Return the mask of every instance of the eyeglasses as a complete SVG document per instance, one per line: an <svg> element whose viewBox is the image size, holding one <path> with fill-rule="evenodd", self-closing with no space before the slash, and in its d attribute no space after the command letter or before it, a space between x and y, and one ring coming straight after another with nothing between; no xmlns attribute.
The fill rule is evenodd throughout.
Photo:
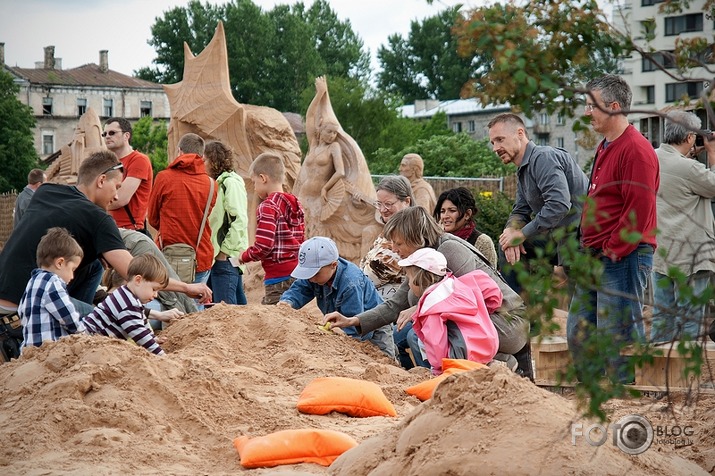
<svg viewBox="0 0 715 476"><path fill-rule="evenodd" d="M585 112L589 113L596 109L606 110L607 109L613 104L617 102L618 101L613 101L608 103L604 103L600 108L597 104L593 103L589 103L585 104L584 108Z"/></svg>
<svg viewBox="0 0 715 476"><path fill-rule="evenodd" d="M123 169L123 164L121 163L119 163L112 166L101 173L100 175L105 175L110 172L112 171L119 170Z"/></svg>
<svg viewBox="0 0 715 476"><path fill-rule="evenodd" d="M399 201L396 201L392 202L384 202L386 203L378 202L374 202L374 206L379 210L382 209L389 210L393 208L396 204Z"/></svg>
<svg viewBox="0 0 715 476"><path fill-rule="evenodd" d="M126 131L109 130L111 131L106 131L101 133L102 137L113 136L116 134L122 134Z"/></svg>

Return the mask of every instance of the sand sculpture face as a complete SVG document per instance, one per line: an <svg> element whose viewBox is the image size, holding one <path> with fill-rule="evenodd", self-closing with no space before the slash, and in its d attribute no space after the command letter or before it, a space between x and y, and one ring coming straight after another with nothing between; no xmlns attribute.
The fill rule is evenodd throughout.
<svg viewBox="0 0 715 476"><path fill-rule="evenodd" d="M318 77L316 81L316 94L307 111L306 126L309 142L309 149L300 171L294 190L304 208L306 225L306 239L316 235L330 237L336 242L341 256L356 263L365 255L381 228L375 219L375 192L365 158L356 142L343 130L334 114L328 93L325 77Z"/></svg>

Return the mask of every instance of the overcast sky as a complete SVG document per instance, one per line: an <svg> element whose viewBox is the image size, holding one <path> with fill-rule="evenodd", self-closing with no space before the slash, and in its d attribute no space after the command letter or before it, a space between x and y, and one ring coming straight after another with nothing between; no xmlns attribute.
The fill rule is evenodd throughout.
<svg viewBox="0 0 715 476"><path fill-rule="evenodd" d="M128 75L141 67L150 65L155 56L153 48L147 44L155 18L174 7L187 5L187 0L0 0L0 42L5 42L5 61L7 65L34 68L35 61L43 61L43 47L55 45L55 56L62 59L62 68L67 69L89 63L99 63L99 50L109 50L109 68ZM341 20L349 19L355 32L360 36L371 53L374 67L377 48L387 42L388 35L399 32L404 35L409 32L410 22L434 15L447 7L460 3L469 8L484 4L486 0L436 0L429 6L426 0L330 0L330 4ZM295 1L267 0L252 0L266 11L278 4L293 4ZM211 4L224 4L223 0L211 0ZM314 0L303 0L308 7Z"/></svg>

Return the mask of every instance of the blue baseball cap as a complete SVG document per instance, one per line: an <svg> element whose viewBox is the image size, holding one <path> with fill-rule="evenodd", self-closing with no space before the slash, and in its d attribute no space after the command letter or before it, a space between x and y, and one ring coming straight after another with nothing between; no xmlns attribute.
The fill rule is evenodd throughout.
<svg viewBox="0 0 715 476"><path fill-rule="evenodd" d="M291 276L297 279L309 279L316 275L321 268L330 264L338 260L339 256L337 247L333 240L326 237L317 236L310 239L301 244L298 256L299 265L292 271Z"/></svg>

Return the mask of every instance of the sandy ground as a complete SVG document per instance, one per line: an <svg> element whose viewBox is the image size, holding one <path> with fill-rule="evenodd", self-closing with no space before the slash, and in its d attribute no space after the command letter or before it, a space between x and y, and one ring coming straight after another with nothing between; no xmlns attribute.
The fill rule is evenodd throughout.
<svg viewBox="0 0 715 476"><path fill-rule="evenodd" d="M608 402L613 422L625 414L645 414L654 425L692 426L691 445L654 444L640 456L629 456L609 443L591 447L581 438L572 446L571 423L583 423L572 396L561 396L538 387L504 370L480 370L450 377L425 404L406 394L404 389L429 377L424 370L406 372L389 361L372 345L317 330L319 316L315 306L292 312L255 304L246 307L221 305L174 322L162 334L168 355L161 359L127 342L94 336L74 336L27 351L20 359L0 366L0 475L121 474L195 474L218 475L250 471L255 474L387 474L454 475L489 474L613 474L672 475L715 474L715 396L705 395L691 404L678 396L672 408L652 397ZM318 428L344 431L361 444L338 459L329 469L311 463L248 471L242 468L231 441L239 435L261 436L281 429ZM322 375L351 377L376 382L397 410L398 417L353 418L335 413L324 416L299 414L295 404L305 384ZM253 281L247 282L249 302L258 302L262 291Z"/></svg>

